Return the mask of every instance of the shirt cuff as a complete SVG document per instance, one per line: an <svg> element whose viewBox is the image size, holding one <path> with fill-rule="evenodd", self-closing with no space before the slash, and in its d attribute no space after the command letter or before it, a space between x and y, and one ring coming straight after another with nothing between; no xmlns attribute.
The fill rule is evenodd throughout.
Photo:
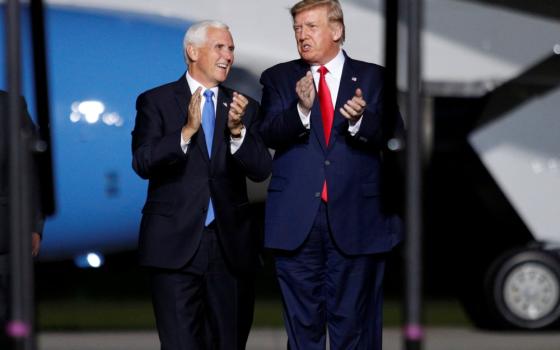
<svg viewBox="0 0 560 350"><path fill-rule="evenodd" d="M241 146L245 137L246 133L246 129L244 126L241 130L241 136L237 138L234 138L230 136L230 148L231 154L234 154Z"/></svg>
<svg viewBox="0 0 560 350"><path fill-rule="evenodd" d="M349 121L349 123L348 132L349 132L351 136L355 136L358 132L360 128L363 116L361 116L359 120L355 122Z"/></svg>
<svg viewBox="0 0 560 350"><path fill-rule="evenodd" d="M187 154L186 153L191 142L191 139L184 141L184 140L181 134L180 137L180 145L183 152L183 153Z"/></svg>
<svg viewBox="0 0 560 350"><path fill-rule="evenodd" d="M297 107L297 108L299 115L299 116L304 127L309 130L310 128L310 117L311 111L308 112L306 116L304 113L302 113L298 102Z"/></svg>

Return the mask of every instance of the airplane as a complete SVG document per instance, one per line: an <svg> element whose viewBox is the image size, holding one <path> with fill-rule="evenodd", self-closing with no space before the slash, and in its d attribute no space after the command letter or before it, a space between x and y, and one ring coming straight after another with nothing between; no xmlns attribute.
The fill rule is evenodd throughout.
<svg viewBox="0 0 560 350"><path fill-rule="evenodd" d="M434 156L425 164L431 174L425 187L436 191L427 201L427 244L437 241L438 249L447 244L443 257L452 261L458 256L473 262L443 265L436 258L430 267L458 277L468 312L480 327L502 325L531 329L553 326L560 318L560 265L557 251L560 246L559 218L560 196L558 121L558 73L559 41L560 26L558 14L534 3L493 1L426 0L423 34L423 85L426 102L427 148ZM259 100L260 94L259 75L265 68L297 57L288 9L295 1L219 0L208 2L176 0L155 1L145 0L48 0L45 13L48 69L51 105L56 198L58 211L47 221L40 262L73 258L79 266L100 266L106 254L135 249L146 184L131 169L130 134L134 124L136 96L144 90L178 78L185 70L181 42L186 28L195 21L212 18L229 24L237 47L234 68L226 83ZM347 28L347 41L343 47L355 58L383 64L383 1L345 0L343 4ZM24 93L29 102L35 99L31 84L31 50L28 39L23 41ZM406 37L399 42L398 90L406 92ZM548 68L547 88L534 89L534 74L543 64ZM250 199L261 204L266 196L266 185L249 184ZM519 85L511 84L521 77L532 78L519 81L531 93L510 104L509 96L519 91ZM0 67L5 67L4 39L0 38ZM515 282L528 276L538 276L542 283ZM29 38L29 17L24 16L23 37ZM399 20L400 33L405 33L406 19ZM33 104L29 103L31 116L35 115Z"/></svg>

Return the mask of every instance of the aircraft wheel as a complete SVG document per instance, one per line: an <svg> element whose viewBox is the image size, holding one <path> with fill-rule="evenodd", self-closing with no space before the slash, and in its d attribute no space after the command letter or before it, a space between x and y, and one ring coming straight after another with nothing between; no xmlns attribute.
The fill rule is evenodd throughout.
<svg viewBox="0 0 560 350"><path fill-rule="evenodd" d="M540 250L522 250L511 252L497 260L490 269L487 281L487 291L489 302L494 308L497 315L506 326L527 329L540 329L554 324L560 317L560 260L551 253Z"/></svg>

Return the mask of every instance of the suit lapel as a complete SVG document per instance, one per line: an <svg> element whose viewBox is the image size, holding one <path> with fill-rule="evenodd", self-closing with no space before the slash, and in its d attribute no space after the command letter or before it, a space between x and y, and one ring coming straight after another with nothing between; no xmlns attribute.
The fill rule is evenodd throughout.
<svg viewBox="0 0 560 350"><path fill-rule="evenodd" d="M311 114L310 118L311 128L322 148L325 150L327 149L327 146L324 134L324 130L318 95L318 89L316 86L316 96L311 110Z"/></svg>
<svg viewBox="0 0 560 350"><path fill-rule="evenodd" d="M224 142L226 135L227 116L229 109L229 105L231 102L231 97L229 93L224 88L220 86L217 98L216 115L215 127L214 131L212 149L212 159L221 159L222 154L225 150L226 142Z"/></svg>
<svg viewBox="0 0 560 350"><path fill-rule="evenodd" d="M310 121L311 128L311 132L317 139L323 150L326 150L326 145L320 107L319 99L317 93L319 87L315 86L316 94L311 110ZM297 82L306 75L307 71L310 71L310 65L301 59L297 61L295 72L296 76L295 82ZM298 99L297 94L295 96L296 100ZM295 84L294 82L294 91L295 89Z"/></svg>
<svg viewBox="0 0 560 350"><path fill-rule="evenodd" d="M186 80L185 75L184 75L175 82L175 94L177 105L181 113L179 116L181 118L186 118L187 114L187 107L189 100L190 102L191 94L190 89Z"/></svg>
<svg viewBox="0 0 560 350"><path fill-rule="evenodd" d="M181 119L182 126L188 117L187 108L192 96L184 73L183 76L176 82L175 93L176 101L180 112L177 117ZM193 147L197 149L202 153L202 157L207 162L209 162L209 159L205 141L204 134L200 128L199 132L195 133L191 139L191 143L189 147Z"/></svg>
<svg viewBox="0 0 560 350"><path fill-rule="evenodd" d="M338 135L346 133L348 126L346 118L339 111L345 103L353 97L356 89L359 87L359 75L353 70L352 59L346 56L341 77L338 93L337 100L335 104L334 111L333 126L331 132L331 136L330 145L334 144Z"/></svg>

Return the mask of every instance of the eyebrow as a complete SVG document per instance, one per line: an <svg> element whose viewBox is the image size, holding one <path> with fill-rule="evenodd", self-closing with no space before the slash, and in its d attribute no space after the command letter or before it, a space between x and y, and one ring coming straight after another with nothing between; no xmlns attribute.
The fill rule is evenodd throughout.
<svg viewBox="0 0 560 350"><path fill-rule="evenodd" d="M316 25L317 23L317 21L305 21L305 22L297 24L295 22L293 25L294 30L297 27L307 26L312 25Z"/></svg>

